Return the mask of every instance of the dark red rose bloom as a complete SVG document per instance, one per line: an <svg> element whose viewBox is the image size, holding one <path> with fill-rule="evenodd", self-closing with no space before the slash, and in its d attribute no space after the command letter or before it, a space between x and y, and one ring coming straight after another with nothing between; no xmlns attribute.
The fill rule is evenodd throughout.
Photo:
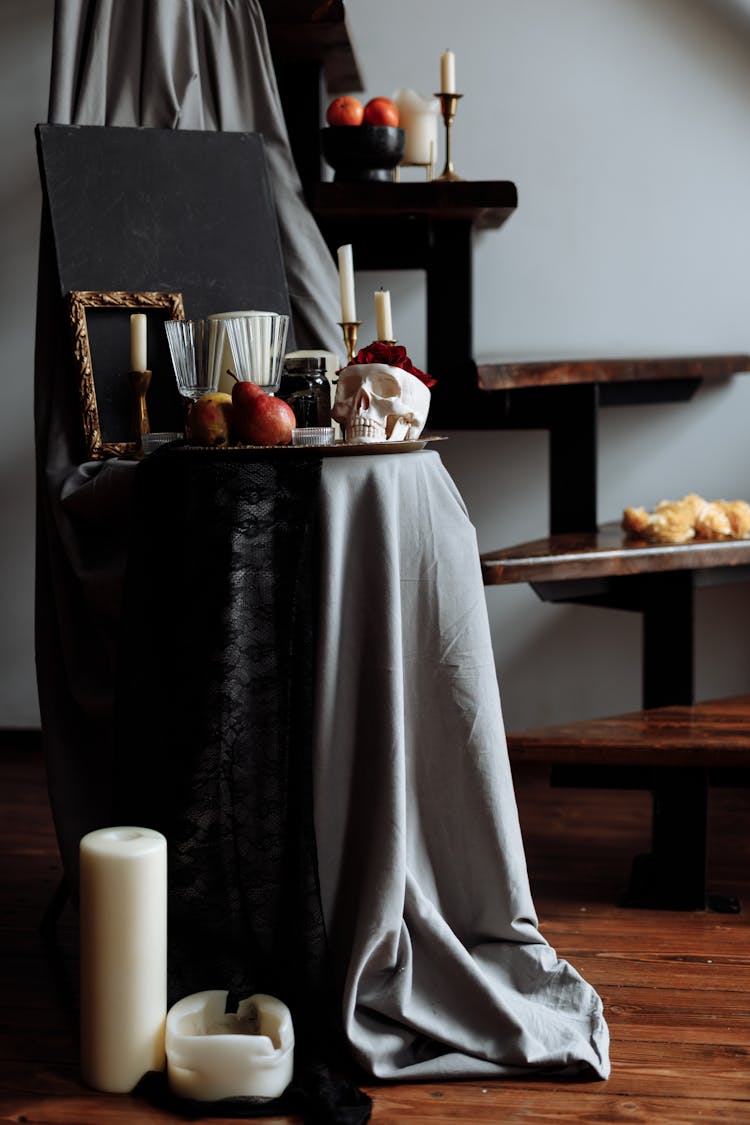
<svg viewBox="0 0 750 1125"><path fill-rule="evenodd" d="M393 345L379 341L374 341L367 346L360 349L352 361L351 365L377 363L400 368L415 376L429 388L435 385L436 380L413 365L407 354L405 347L398 345Z"/></svg>

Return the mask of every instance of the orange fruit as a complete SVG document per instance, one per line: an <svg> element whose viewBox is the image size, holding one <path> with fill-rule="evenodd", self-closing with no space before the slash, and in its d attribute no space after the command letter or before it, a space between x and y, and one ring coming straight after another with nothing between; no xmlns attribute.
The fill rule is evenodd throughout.
<svg viewBox="0 0 750 1125"><path fill-rule="evenodd" d="M364 111L362 104L358 99L350 96L341 96L334 99L329 105L326 112L326 122L331 126L357 126L362 124Z"/></svg>
<svg viewBox="0 0 750 1125"><path fill-rule="evenodd" d="M397 105L389 98L380 96L372 99L364 106L363 119L365 124L372 125L399 126L399 111Z"/></svg>

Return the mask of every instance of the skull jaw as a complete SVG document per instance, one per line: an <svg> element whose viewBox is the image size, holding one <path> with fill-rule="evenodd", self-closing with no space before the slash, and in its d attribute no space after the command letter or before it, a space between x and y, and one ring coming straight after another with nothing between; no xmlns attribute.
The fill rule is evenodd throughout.
<svg viewBox="0 0 750 1125"><path fill-rule="evenodd" d="M346 441L350 444L361 444L383 442L387 440L385 428L369 417L356 417L346 429Z"/></svg>
<svg viewBox="0 0 750 1125"><path fill-rule="evenodd" d="M408 440L411 436L415 421L412 415L401 417L390 415L385 428L370 417L361 416L357 417L346 430L346 441L350 444L359 444L389 442L395 443Z"/></svg>

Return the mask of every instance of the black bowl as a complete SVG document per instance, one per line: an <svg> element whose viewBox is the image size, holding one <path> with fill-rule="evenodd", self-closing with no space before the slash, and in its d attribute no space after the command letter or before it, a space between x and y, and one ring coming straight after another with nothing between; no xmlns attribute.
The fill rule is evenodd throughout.
<svg viewBox="0 0 750 1125"><path fill-rule="evenodd" d="M356 126L335 126L325 127L320 130L321 148L324 159L335 171L334 181L392 180L392 171L399 163L403 155L405 144L405 130L399 127L360 125Z"/></svg>

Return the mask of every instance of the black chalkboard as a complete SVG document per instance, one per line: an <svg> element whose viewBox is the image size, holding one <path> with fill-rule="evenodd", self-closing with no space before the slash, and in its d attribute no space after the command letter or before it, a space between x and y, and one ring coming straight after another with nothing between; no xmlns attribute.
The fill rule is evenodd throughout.
<svg viewBox="0 0 750 1125"><path fill-rule="evenodd" d="M72 290L181 293L188 319L230 310L257 309L291 313L285 271L262 139L258 134L93 126L39 125L36 132L42 183L52 229L61 299ZM102 435L106 441L127 440L130 434L129 395L111 381L121 380L129 364L129 332L127 315L93 312L89 316L92 365L97 396L103 406ZM152 430L181 428L183 417L160 317L149 317L149 364L153 373L149 402ZM295 347L290 324L289 351Z"/></svg>

